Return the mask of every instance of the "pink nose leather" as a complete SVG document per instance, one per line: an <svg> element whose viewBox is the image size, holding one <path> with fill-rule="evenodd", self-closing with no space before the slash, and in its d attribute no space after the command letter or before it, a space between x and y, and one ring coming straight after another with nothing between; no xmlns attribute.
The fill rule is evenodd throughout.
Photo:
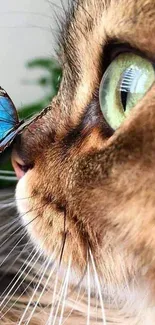
<svg viewBox="0 0 155 325"><path fill-rule="evenodd" d="M20 179L25 175L25 173L22 169L22 166L24 166L24 164L20 157L18 155L16 151L14 149L12 155L11 159L12 165L16 174L17 178Z"/></svg>

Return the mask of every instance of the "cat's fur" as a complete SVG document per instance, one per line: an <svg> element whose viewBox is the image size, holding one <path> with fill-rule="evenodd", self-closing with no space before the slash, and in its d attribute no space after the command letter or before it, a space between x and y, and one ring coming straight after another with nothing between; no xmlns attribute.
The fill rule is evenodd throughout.
<svg viewBox="0 0 155 325"><path fill-rule="evenodd" d="M31 167L17 185L16 195L18 209L25 224L29 223L27 228L32 241L50 257L54 250L55 255L62 273L57 282L64 280L64 272L71 262L72 275L70 274L69 287L72 292L72 299L69 294L66 298L65 317L69 313L76 298L77 284L81 279L84 296L82 302L76 301L71 316L67 319L66 324L89 324L88 311L90 315L90 324L104 324L101 295L104 303L105 317L107 324L155 324L155 316L155 180L155 84L133 110L131 115L113 135L107 127L100 109L98 99L98 89L103 74L109 62L109 47L114 43L121 43L142 52L150 59L155 60L155 2L151 0L82 0L75 3L63 29L60 41L60 58L63 69L63 77L59 92L44 115L34 123L24 132L16 149L19 155L26 165ZM50 312L51 296L47 292L43 299L43 307L38 305L29 324L45 324ZM15 306L1 319L1 324L16 324L21 316L26 305ZM96 295L99 306L99 316L97 322L95 313ZM55 274L51 284L51 292L54 288ZM34 306L29 305L29 314ZM24 304L30 299L25 297ZM89 287L91 296L89 305ZM87 281L88 271L90 275Z"/></svg>

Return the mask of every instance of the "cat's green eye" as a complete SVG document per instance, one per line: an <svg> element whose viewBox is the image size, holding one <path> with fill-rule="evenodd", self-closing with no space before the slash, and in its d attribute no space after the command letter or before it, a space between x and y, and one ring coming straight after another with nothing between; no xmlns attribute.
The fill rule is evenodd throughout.
<svg viewBox="0 0 155 325"><path fill-rule="evenodd" d="M136 55L132 53L125 53L119 55L110 65L104 74L100 85L99 96L100 104L104 117L107 122L114 130L118 128L131 111L131 110L143 97L155 80L155 72L153 64L148 60L140 56Z"/></svg>

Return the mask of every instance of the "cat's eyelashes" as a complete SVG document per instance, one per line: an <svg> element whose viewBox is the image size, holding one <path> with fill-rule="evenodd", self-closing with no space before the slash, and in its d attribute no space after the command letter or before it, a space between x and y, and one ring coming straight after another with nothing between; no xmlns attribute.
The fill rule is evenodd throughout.
<svg viewBox="0 0 155 325"><path fill-rule="evenodd" d="M125 53L117 56L112 62L108 68L103 76L100 86L99 96L100 102L100 106L104 116L107 122L113 130L116 130L128 116L139 101L143 98L145 94L153 84L155 80L155 72L153 64L148 60L138 55L131 53Z"/></svg>

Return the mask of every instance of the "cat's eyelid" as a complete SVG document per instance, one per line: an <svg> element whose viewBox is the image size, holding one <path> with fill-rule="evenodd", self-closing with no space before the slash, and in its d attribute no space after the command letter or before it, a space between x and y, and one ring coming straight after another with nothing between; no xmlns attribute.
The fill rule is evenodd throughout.
<svg viewBox="0 0 155 325"><path fill-rule="evenodd" d="M152 56L152 55L140 50L140 49L137 48L132 46L128 43L125 43L118 40L109 40L104 50L104 62L107 68L114 59L119 55L125 53L132 53L140 56L143 58L149 60L153 65L155 62L155 57ZM108 58L106 61L106 57Z"/></svg>

